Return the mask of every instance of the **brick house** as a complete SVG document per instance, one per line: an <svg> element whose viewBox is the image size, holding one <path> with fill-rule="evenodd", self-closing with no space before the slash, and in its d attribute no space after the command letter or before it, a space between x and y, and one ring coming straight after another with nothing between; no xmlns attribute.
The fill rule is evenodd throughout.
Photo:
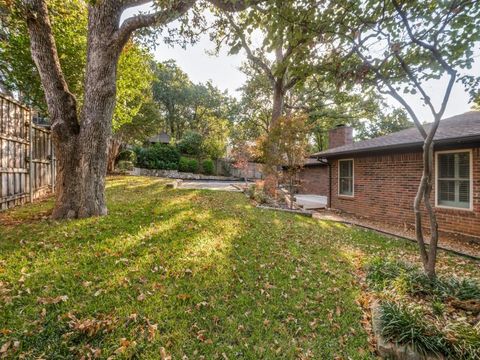
<svg viewBox="0 0 480 360"><path fill-rule="evenodd" d="M310 156L320 161L328 163L328 185L329 207L358 216L387 222L396 225L410 227L414 226L413 202L422 172L422 139L417 129L412 128L381 137L354 143L351 139L351 129L345 127L340 129L334 129L333 139L345 145L335 146ZM475 240L480 240L480 113L474 111L442 120L434 139L435 153L435 175L432 202L436 212L440 231L464 235ZM425 217L424 225L428 224Z"/></svg>
<svg viewBox="0 0 480 360"><path fill-rule="evenodd" d="M299 193L304 194L312 194L325 196L329 196L329 165L327 161L318 157L314 155L306 160L304 165L298 176L298 181L300 185ZM329 149L335 148L353 143L353 129L350 127L340 125L329 131Z"/></svg>

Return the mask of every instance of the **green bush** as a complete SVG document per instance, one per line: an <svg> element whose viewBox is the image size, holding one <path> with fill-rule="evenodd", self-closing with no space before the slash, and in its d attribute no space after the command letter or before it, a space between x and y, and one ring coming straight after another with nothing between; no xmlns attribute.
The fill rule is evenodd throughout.
<svg viewBox="0 0 480 360"><path fill-rule="evenodd" d="M199 167L199 162L195 159L189 159L188 164L188 172L195 173L198 171Z"/></svg>
<svg viewBox="0 0 480 360"><path fill-rule="evenodd" d="M203 173L207 175L211 175L214 174L215 166L214 168L214 163L211 159L207 159L203 161L202 164Z"/></svg>
<svg viewBox="0 0 480 360"><path fill-rule="evenodd" d="M202 154L202 148L203 140L202 135L194 131L186 131L184 135L181 139L177 144L177 148L180 153L184 155L188 155L200 157Z"/></svg>
<svg viewBox="0 0 480 360"><path fill-rule="evenodd" d="M128 161L134 163L136 162L136 157L137 159L136 153L132 150L126 149L128 150L125 150L121 151L117 157L117 160L118 162L123 161Z"/></svg>
<svg viewBox="0 0 480 360"><path fill-rule="evenodd" d="M180 172L188 172L188 165L189 159L184 157L181 157L179 161L179 168L178 168Z"/></svg>
<svg viewBox="0 0 480 360"><path fill-rule="evenodd" d="M116 168L120 171L122 172L131 171L134 169L134 165L133 162L124 160L122 160L118 162Z"/></svg>
<svg viewBox="0 0 480 360"><path fill-rule="evenodd" d="M179 163L179 171L184 172L188 172L193 173L197 172L199 168L199 164L197 160L195 159L190 159L185 157L181 157Z"/></svg>
<svg viewBox="0 0 480 360"><path fill-rule="evenodd" d="M179 152L171 145L160 144L156 144L146 148L136 148L137 160L137 166L142 168L153 169L174 170L178 169L179 164L180 156Z"/></svg>

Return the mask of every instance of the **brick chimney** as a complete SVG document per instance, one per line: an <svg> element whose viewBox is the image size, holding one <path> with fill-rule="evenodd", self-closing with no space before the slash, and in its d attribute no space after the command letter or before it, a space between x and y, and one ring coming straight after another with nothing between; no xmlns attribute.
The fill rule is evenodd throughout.
<svg viewBox="0 0 480 360"><path fill-rule="evenodd" d="M347 126L343 125L338 125L334 128L329 131L329 149L347 145L353 144L353 127Z"/></svg>

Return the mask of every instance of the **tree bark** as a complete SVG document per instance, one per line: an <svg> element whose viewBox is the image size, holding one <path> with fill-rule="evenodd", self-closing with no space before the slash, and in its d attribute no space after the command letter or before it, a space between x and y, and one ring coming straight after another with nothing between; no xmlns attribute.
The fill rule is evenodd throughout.
<svg viewBox="0 0 480 360"><path fill-rule="evenodd" d="M284 109L284 99L285 95L283 83L283 78L277 80L273 88L273 104L272 111L271 126L275 125L279 118L283 115Z"/></svg>
<svg viewBox="0 0 480 360"><path fill-rule="evenodd" d="M61 70L49 20L47 7L45 0L30 0L28 4L27 22L31 41L32 56L39 70L44 88L52 124L52 134L58 163L56 204L52 214L52 218L76 218L105 215L107 211L104 191L107 166L107 152L109 140L111 136L111 125L116 93L116 70L121 48L118 43L112 42L120 20L121 6L115 2L104 1L89 7L87 62L84 90L85 94L83 106L78 114L75 99L69 91Z"/></svg>
<svg viewBox="0 0 480 360"><path fill-rule="evenodd" d="M107 173L111 173L114 172L115 168L116 160L120 152L120 150L122 146L122 142L114 136L113 136L110 141L108 147L108 152L107 169Z"/></svg>
<svg viewBox="0 0 480 360"><path fill-rule="evenodd" d="M435 212L431 204L431 196L433 185L433 165L434 149L433 138L440 120L438 119L433 125L427 137L425 138L423 150L423 172L421 180L414 203L415 221L416 236L419 244L421 258L425 272L430 279L436 278L436 259L438 239L438 224ZM424 241L422 220L421 215L421 207L422 199L426 210L430 225L430 234L429 251L426 250L426 245Z"/></svg>

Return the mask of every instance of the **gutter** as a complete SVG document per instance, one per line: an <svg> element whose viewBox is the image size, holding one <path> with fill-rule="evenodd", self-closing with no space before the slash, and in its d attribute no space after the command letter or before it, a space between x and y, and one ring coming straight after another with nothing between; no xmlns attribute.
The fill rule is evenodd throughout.
<svg viewBox="0 0 480 360"><path fill-rule="evenodd" d="M399 144L387 145L375 147L366 148L354 149L343 151L324 153L311 154L312 158L324 157L325 158L341 156L346 155L361 154L366 153L373 153L387 150L391 150L391 151L408 149L411 150L418 150L415 148L421 149L424 143L420 141L415 143ZM471 142L480 142L480 135L470 135L472 136L454 138L434 141L434 146L439 146L458 145Z"/></svg>

